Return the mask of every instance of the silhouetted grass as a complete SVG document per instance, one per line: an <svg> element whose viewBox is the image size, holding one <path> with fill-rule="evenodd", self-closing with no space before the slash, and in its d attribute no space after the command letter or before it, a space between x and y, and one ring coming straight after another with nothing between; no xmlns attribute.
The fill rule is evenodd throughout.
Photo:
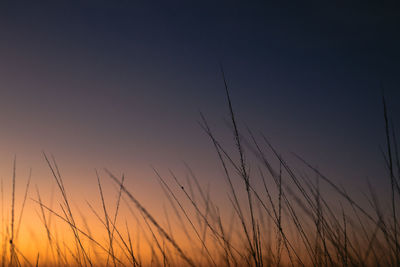
<svg viewBox="0 0 400 267"><path fill-rule="evenodd" d="M201 112L199 125L211 142L222 170L227 188L217 188L203 185L188 164L184 163L187 174L184 180L171 170L169 179L153 168L157 180L166 198L164 205L165 221L158 215L152 214L124 183L125 175L121 179L105 168L103 177L114 183L117 195L116 201L112 206L107 203L108 196L104 194L104 180L96 170L97 186L100 197L101 212L91 203L87 202L89 209L104 230L104 236L92 232L87 220L88 214L80 213L83 223L79 225L62 177L54 157L43 155L62 198L53 209L53 203L44 203L36 186L36 196L32 200L38 207L38 215L44 230L42 242L46 242L50 256L44 251L35 250L34 257L29 259L19 246L24 240L18 239L20 225L24 223L23 214L31 182L30 174L26 184L19 216L15 219L16 166L16 158L13 165L11 204L11 218L9 224L4 205L4 187L1 179L2 220L1 235L1 266L211 266L399 266L398 199L400 195L400 162L395 130L383 96L383 119L385 124L386 148L383 154L390 184L390 197L378 196L368 181L369 193L364 193L365 201L358 201L341 186L299 155L293 155L300 168L293 168L289 163L263 134L255 135L249 128L242 132L235 114L227 82L222 71L230 121L229 126L234 140L231 147L224 147ZM73 242L65 242L50 221L51 216L69 229ZM218 192L218 199L225 195L229 205L218 206L211 193L211 189ZM133 220L121 213L121 208L128 208ZM390 202L390 208L382 209L382 203ZM330 189L331 195L325 195L322 189Z"/></svg>

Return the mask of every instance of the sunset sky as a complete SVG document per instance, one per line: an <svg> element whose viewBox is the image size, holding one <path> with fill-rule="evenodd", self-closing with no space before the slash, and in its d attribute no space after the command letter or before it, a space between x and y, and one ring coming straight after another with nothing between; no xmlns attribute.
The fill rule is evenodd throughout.
<svg viewBox="0 0 400 267"><path fill-rule="evenodd" d="M395 2L341 1L329 4L321 1L295 1L279 4L266 4L261 1L87 1L0 1L0 175L8 186L11 178L13 157L17 157L18 190L22 190L31 166L32 170L32 184L37 184L44 193L53 181L41 152L53 153L69 186L71 194L78 193L95 200L98 194L94 169L109 168L119 174L125 173L128 185L145 200L149 198L148 192L158 185L151 165L168 175L168 169L184 174L184 161L191 165L203 183L223 184L221 168L211 142L198 124L200 111L204 113L219 138L229 145L233 140L226 122L229 117L220 65L224 68L239 126L243 130L248 126L256 133L263 132L283 154L291 158L291 152L298 153L340 182L352 185L365 184L366 177L378 185L384 165L380 148L385 146L384 126L381 91L383 85L393 123L400 131L400 7Z"/></svg>

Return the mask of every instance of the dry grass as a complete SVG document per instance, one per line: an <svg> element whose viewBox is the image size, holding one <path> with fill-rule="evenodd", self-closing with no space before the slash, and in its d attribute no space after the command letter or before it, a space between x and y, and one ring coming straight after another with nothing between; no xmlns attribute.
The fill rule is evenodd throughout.
<svg viewBox="0 0 400 267"><path fill-rule="evenodd" d="M222 146L202 113L199 124L214 146L226 183L226 188L218 189L221 195L227 192L228 205L219 207L211 196L209 187L203 185L186 163L187 175L185 184L172 170L168 179L153 169L166 198L165 221L150 212L146 207L124 184L125 176L120 179L107 169L100 173L96 171L97 183L103 216L92 204L87 203L91 212L102 226L105 233L105 238L96 237L92 234L85 215L81 214L83 225L79 225L55 158L42 153L62 198L56 208L43 202L37 187L35 197L29 199L39 207L39 217L45 230L45 241L50 252L47 256L37 253L34 258L26 257L24 251L20 251L18 236L30 185L30 175L27 181L21 209L17 219L15 203L16 160L14 160L12 183L11 219L8 223L5 214L3 179L1 183L2 213L1 266L250 266L400 266L398 232L398 200L400 196L400 163L395 131L388 114L385 99L383 103L386 139L387 144L384 156L390 183L390 209L382 209L380 203L387 200L383 197L378 197L371 186L364 202L358 201L342 187L300 156L295 157L304 170L299 171L291 167L264 135L255 136L251 130L240 131L225 78L224 83L235 150L234 154ZM103 191L104 178L114 183L117 194L117 202L109 206ZM65 224L69 229L73 242L65 243L51 225L51 216L59 224ZM127 208L134 219L123 217L119 212L122 207ZM323 194L321 188L329 189L332 193L329 197ZM143 255L144 247L148 248L149 253Z"/></svg>

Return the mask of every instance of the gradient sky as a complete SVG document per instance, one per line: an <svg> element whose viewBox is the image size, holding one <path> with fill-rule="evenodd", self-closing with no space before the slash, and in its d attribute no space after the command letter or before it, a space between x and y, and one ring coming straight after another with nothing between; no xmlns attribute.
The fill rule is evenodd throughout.
<svg viewBox="0 0 400 267"><path fill-rule="evenodd" d="M206 183L222 174L212 145L197 123L200 111L204 112L218 135L229 143L232 139L224 122L228 115L219 63L223 65L230 88L232 99L241 127L247 125L256 132L262 131L284 153L296 152L342 182L362 181L366 176L378 183L384 167L380 147L385 145L380 86L384 86L394 125L400 125L400 74L400 8L396 1L342 1L329 4L321 1L299 1L271 4L253 1L0 1L0 158L1 176L7 178L11 176L13 155L17 155L18 172L25 177L32 166L34 183L43 185L52 179L41 154L42 150L53 153L71 183L89 185L95 183L94 168L108 167L119 173L126 172L130 185L143 186L142 194L156 182L150 164L165 172L168 168L182 170L182 161L189 162Z"/></svg>

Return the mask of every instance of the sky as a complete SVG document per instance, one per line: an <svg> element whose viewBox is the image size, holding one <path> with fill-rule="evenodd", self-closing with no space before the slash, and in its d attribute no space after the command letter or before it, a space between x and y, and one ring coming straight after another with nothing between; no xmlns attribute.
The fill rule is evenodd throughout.
<svg viewBox="0 0 400 267"><path fill-rule="evenodd" d="M205 182L220 183L218 179L222 172L211 142L198 124L200 111L204 113L218 136L228 144L233 140L226 123L229 118L220 66L223 67L240 127L264 133L283 154L298 153L341 182L357 185L367 177L375 183L379 183L384 165L380 148L385 146L381 88L384 88L390 114L395 126L400 126L400 109L397 104L400 99L400 9L397 1L336 1L329 3L318 1L293 1L274 3L262 1L0 1L0 175L6 179L11 176L13 157L17 157L18 174L24 180L31 166L33 183L46 187L52 179L41 152L53 153L75 192L88 192L87 187L96 182L94 169L110 168L117 173L127 173L128 184L134 185L140 196L147 199L146 192L157 185L151 166L158 167L163 174L169 170L184 171L183 162L189 163Z"/></svg>

